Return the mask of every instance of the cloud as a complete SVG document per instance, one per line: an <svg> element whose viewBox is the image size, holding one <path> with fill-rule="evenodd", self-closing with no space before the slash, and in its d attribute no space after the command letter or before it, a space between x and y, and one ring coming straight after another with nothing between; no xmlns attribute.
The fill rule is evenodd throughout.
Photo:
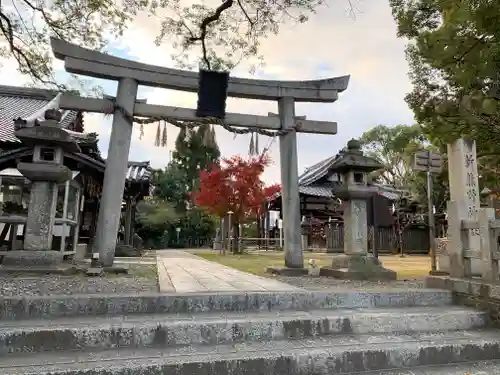
<svg viewBox="0 0 500 375"><path fill-rule="evenodd" d="M30 82L29 77L23 75L17 71L17 61L12 58L11 58L0 61L0 82L2 85L13 86L23 86Z"/></svg>
<svg viewBox="0 0 500 375"><path fill-rule="evenodd" d="M380 123L387 124L412 123L413 117L404 101L404 95L411 89L407 74L407 66L404 54L404 41L396 38L396 26L391 14L391 10L386 0L358 1L357 8L359 12L354 19L346 13L347 2L339 1L319 9L316 15L311 16L308 23L300 25L284 25L277 36L272 35L262 42L261 50L265 58L265 66L258 71L258 78L294 80L323 78L351 74L350 87L341 95L338 102L331 104L297 104L296 115L306 115L310 119L338 121L338 134L334 136L298 134L299 170L336 153L351 137L359 137L363 132ZM170 57L173 51L167 44L156 48L153 42L159 28L158 21L150 17L139 16L124 36L122 46L137 60L147 63L173 67L173 63ZM196 108L196 94L159 89L144 90L149 103ZM155 126L150 126L142 143L135 141L133 145L149 156L155 165L162 165L178 131L169 126L169 142L167 150L150 148L156 131ZM277 112L277 103L229 98L226 109L231 112L267 115L268 111ZM244 154L248 151L249 137L240 136L236 137L222 129L217 129L217 137L223 155ZM279 181L279 163L278 140L273 140L270 153L276 164L266 171L266 181ZM237 66L232 75L248 76L247 65ZM265 145L271 140L261 137L259 142Z"/></svg>
<svg viewBox="0 0 500 375"><path fill-rule="evenodd" d="M283 25L278 36L272 35L262 41L261 50L265 59L265 66L258 70L255 78L292 80L324 78L351 74L350 85L336 103L296 104L296 115L306 115L310 119L336 121L338 125L338 134L334 136L322 135L298 134L299 171L321 160L337 153L351 137L358 137L365 131L378 124L411 124L414 118L404 101L404 96L411 88L407 75L408 68L405 60L404 49L405 41L396 38L396 25L391 15L391 9L386 0L358 1L356 6L359 11L353 19L347 12L348 0L335 0L318 9L317 14L311 16L308 23L299 25ZM166 42L158 48L153 42L160 29L158 19L140 14L120 39L115 41L109 49L113 53L146 63L164 66L175 67L170 55L175 51ZM144 126L145 133L143 139L139 140L139 126L135 125L130 158L138 160L150 159L155 167L161 167L167 163L178 131L174 126L168 125L168 148L153 148L157 123ZM149 103L196 108L196 94L161 89L141 87L139 98L147 98ZM230 112L267 115L268 111L277 112L277 103L271 102L229 98L226 109ZM249 136L235 136L217 127L217 138L223 155L246 154L248 149ZM110 120L98 115L86 115L86 131L100 131L100 147L105 155L109 140ZM265 178L270 182L280 181L278 142L261 136L259 140L262 146L270 144L275 165L266 171ZM4 65L0 77L3 84L22 84L22 77L10 66ZM243 64L230 73L234 76L249 76L248 67ZM114 95L115 85L110 85L107 92ZM217 0L209 0L210 4L219 4Z"/></svg>

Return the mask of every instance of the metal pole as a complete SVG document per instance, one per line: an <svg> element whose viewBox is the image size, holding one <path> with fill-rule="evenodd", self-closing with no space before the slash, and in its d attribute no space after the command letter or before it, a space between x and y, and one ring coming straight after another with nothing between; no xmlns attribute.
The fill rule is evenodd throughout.
<svg viewBox="0 0 500 375"><path fill-rule="evenodd" d="M402 236L401 218L400 215L400 202L398 202L397 209L397 224L398 236L398 240L400 248L400 257L404 257L404 254Z"/></svg>
<svg viewBox="0 0 500 375"><path fill-rule="evenodd" d="M430 242L431 258L431 272L436 272L437 268L435 242L435 225L433 207L432 190L433 192L433 182L432 175L430 169L427 172L427 189L428 211L429 237Z"/></svg>
<svg viewBox="0 0 500 375"><path fill-rule="evenodd" d="M232 213L230 210L228 213L228 238L229 236L228 247L230 253L232 250L232 246L233 232L231 220Z"/></svg>

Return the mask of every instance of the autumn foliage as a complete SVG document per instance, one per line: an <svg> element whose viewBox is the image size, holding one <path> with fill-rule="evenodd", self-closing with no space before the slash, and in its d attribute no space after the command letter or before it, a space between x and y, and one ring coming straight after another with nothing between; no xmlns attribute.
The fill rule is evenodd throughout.
<svg viewBox="0 0 500 375"><path fill-rule="evenodd" d="M265 168L271 164L271 159L266 156L261 156L244 159L239 156L234 156L230 158L223 158L219 165L212 166L208 171L204 171L200 173L199 189L193 193L193 198L196 205L210 213L219 217L225 216L229 211L233 211L233 217L236 222L243 222L246 218L253 217L259 214L262 204L274 196L280 189L280 185L265 186L264 182L260 179Z"/></svg>

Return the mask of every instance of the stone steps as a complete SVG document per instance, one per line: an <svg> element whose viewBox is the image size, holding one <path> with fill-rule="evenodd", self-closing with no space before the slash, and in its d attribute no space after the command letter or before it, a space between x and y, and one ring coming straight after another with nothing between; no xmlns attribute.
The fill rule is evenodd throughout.
<svg viewBox="0 0 500 375"><path fill-rule="evenodd" d="M468 308L453 306L451 292L436 290L384 290L311 292L303 291L236 294L232 293L113 296L95 295L10 298L0 298L0 374L5 375L175 375L207 374L220 375L331 375L335 374L396 375L465 375L459 371L475 368L488 374L497 373L500 357L500 330L488 328L488 314ZM450 362L460 364L449 368Z"/></svg>
<svg viewBox="0 0 500 375"><path fill-rule="evenodd" d="M76 351L35 354L20 354L0 357L0 374L5 375L160 375L166 374L187 375L197 374L234 375L240 374L251 375L324 375L358 373L388 369L409 368L425 366L447 365L451 363L492 360L500 358L500 330L476 330L440 333L417 333L409 335L348 335L317 338L309 340L284 340L265 342L251 342L227 345L211 345L178 347L161 350L153 349L121 349L93 352Z"/></svg>
<svg viewBox="0 0 500 375"><path fill-rule="evenodd" d="M399 333L468 330L484 327L488 319L486 313L464 308L448 306L449 307L409 307L370 309L350 309L264 312L216 313L153 315L133 315L129 316L59 319L51 321L36 320L9 322L0 322L0 355L23 352L28 353L61 350L104 350L116 348L163 348L186 345L209 345L319 337L324 336L354 334Z"/></svg>
<svg viewBox="0 0 500 375"><path fill-rule="evenodd" d="M178 294L91 295L0 297L0 320L51 319L80 316L100 316L142 314L177 314L207 312L307 310L312 309L338 309L425 306L443 306L452 304L452 295L450 291L431 289L397 289L380 291L374 290L361 291L353 290L319 291L230 293Z"/></svg>
<svg viewBox="0 0 500 375"><path fill-rule="evenodd" d="M439 366L427 366L416 368L411 368L395 370L385 370L365 373L362 375L489 375L500 374L500 361L496 360L491 361L485 361L471 362Z"/></svg>

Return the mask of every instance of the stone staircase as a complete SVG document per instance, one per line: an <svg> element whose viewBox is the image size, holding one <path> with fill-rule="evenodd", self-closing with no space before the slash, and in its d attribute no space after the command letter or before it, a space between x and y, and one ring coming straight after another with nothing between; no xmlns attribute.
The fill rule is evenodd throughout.
<svg viewBox="0 0 500 375"><path fill-rule="evenodd" d="M162 295L33 297L0 299L0 375L157 375L164 374L187 375L195 374L214 375L328 375L332 374L399 375L480 375L500 373L500 343L500 331L489 327L486 313L452 305L452 296L448 291L420 289L406 291L272 292L241 294Z"/></svg>

